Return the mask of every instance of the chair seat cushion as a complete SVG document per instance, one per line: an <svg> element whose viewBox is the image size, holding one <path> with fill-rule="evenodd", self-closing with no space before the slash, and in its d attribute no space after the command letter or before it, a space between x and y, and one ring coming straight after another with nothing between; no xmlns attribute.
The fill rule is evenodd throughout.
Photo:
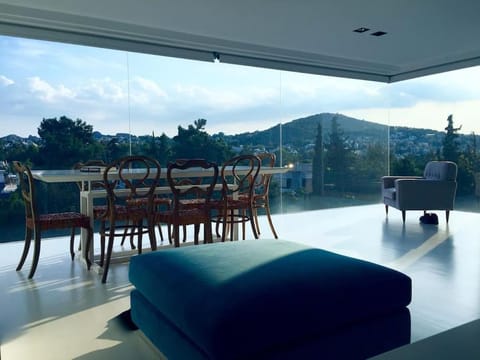
<svg viewBox="0 0 480 360"><path fill-rule="evenodd" d="M130 280L137 290L180 332L212 359L231 358L233 353L240 359L281 345L314 336L319 336L349 325L393 312L408 305L411 299L411 279L404 274L375 264L291 242L279 240L249 240L163 250L138 256L131 259L129 274Z"/></svg>
<svg viewBox="0 0 480 360"><path fill-rule="evenodd" d="M39 224L42 230L57 229L73 227L77 227L90 228L90 221L89 217L80 213L74 212L63 212L61 213L57 213L41 214L38 218ZM33 222L31 218L27 218L27 226L34 228L33 227Z"/></svg>
<svg viewBox="0 0 480 360"><path fill-rule="evenodd" d="M168 210L156 212L155 217L156 222L160 222L172 224L184 225L199 224L207 222L210 218L209 213L205 209L200 207L196 208L192 206L180 210L176 212L173 210Z"/></svg>
<svg viewBox="0 0 480 360"><path fill-rule="evenodd" d="M384 198L390 199L394 201L396 200L396 190L393 186L392 188L387 188L383 189L383 194Z"/></svg>

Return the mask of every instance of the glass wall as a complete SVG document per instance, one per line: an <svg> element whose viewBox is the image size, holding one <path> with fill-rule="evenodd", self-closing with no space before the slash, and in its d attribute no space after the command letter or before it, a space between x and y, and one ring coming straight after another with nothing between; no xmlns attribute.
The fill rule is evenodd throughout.
<svg viewBox="0 0 480 360"><path fill-rule="evenodd" d="M380 203L380 177L387 174L421 174L426 161L437 159L453 160L459 164L459 186L456 208L478 211L475 196L475 174L480 171L475 134L479 132L475 117L480 104L479 67L472 68L390 84L231 65L223 63L209 63L88 47L0 36L0 106L2 110L0 137L1 178L12 182L11 160L21 160L37 169L70 168L77 161L101 159L107 162L125 154L146 154L156 157L164 166L172 159L185 156L206 157L220 163L228 157L241 153L275 152L278 166L290 167L290 172L274 178L271 193L274 212L293 212L332 207ZM18 194L7 187L1 194L0 224L9 226L0 241L20 240L23 236L23 208ZM78 190L75 184L50 185L40 184L43 210L58 211L78 208ZM447 135L455 145L445 152L444 142ZM450 131L446 130L450 114Z"/></svg>

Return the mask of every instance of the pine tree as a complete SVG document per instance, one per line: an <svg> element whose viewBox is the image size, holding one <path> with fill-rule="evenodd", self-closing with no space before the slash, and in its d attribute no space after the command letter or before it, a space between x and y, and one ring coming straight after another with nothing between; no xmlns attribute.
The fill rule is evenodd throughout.
<svg viewBox="0 0 480 360"><path fill-rule="evenodd" d="M312 179L313 193L317 195L324 196L324 154L323 133L322 124L320 120L317 129L316 141L315 143L314 154L312 168Z"/></svg>
<svg viewBox="0 0 480 360"><path fill-rule="evenodd" d="M329 138L329 142L326 147L327 151L326 156L326 162L330 179L339 191L344 192L349 181L350 166L352 162L352 150L347 146L347 142L343 132L337 120L337 116L333 116L331 123L331 129Z"/></svg>
<svg viewBox="0 0 480 360"><path fill-rule="evenodd" d="M446 128L445 127L446 133L443 142L443 156L444 160L452 161L454 162L458 162L459 155L458 137L458 132L461 128L461 126L456 129L453 125L453 115L449 115L447 119L448 124Z"/></svg>

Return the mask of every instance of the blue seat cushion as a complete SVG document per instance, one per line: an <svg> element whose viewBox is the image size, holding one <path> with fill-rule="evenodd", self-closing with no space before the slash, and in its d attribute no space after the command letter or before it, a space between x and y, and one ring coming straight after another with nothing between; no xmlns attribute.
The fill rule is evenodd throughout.
<svg viewBox="0 0 480 360"><path fill-rule="evenodd" d="M269 351L285 343L293 343L304 338L326 335L337 329L346 328L354 324L391 313L408 305L411 300L411 279L400 272L375 264L292 242L280 240L248 240L162 250L137 256L131 259L129 274L130 281L148 302L160 312L162 316L209 358L215 359L232 358L232 353L242 358Z"/></svg>

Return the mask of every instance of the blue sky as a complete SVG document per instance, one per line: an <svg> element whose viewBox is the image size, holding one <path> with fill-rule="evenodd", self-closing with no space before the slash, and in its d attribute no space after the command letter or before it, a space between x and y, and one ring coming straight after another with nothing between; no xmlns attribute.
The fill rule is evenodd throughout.
<svg viewBox="0 0 480 360"><path fill-rule="evenodd" d="M199 117L207 119L207 131L211 133L224 132L228 134L266 129L279 123L322 112L337 112L362 119L387 124L444 130L448 114L453 114L456 127L462 124L462 133L480 133L479 111L480 107L480 66L392 84L387 84L232 65L201 62L73 45L0 36L0 136L16 133L21 136L36 135L41 119L65 115L73 119L80 118L104 134L130 131L137 135L165 133L170 136L176 135L178 125L186 127Z"/></svg>

